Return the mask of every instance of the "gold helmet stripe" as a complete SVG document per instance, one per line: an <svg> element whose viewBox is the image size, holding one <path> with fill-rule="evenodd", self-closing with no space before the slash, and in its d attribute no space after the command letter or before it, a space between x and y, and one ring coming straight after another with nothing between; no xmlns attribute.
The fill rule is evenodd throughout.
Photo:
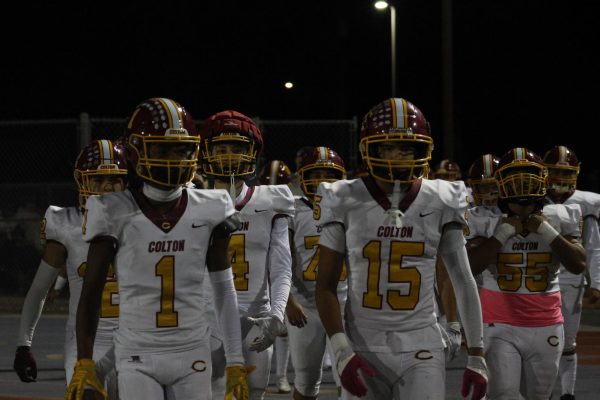
<svg viewBox="0 0 600 400"><path fill-rule="evenodd" d="M558 146L558 149L559 155L557 164L564 164L568 165L567 158L567 153L568 151L566 147L564 146Z"/></svg>
<svg viewBox="0 0 600 400"><path fill-rule="evenodd" d="M483 159L484 171L484 175L487 176L491 176L492 174L492 166L493 162L492 161L492 156L489 154L487 154L483 156L484 160Z"/></svg>
<svg viewBox="0 0 600 400"><path fill-rule="evenodd" d="M180 109L172 100L164 98L158 98L158 101L162 104L164 109L167 111L168 125L169 128L182 129L182 118L181 114Z"/></svg>
<svg viewBox="0 0 600 400"><path fill-rule="evenodd" d="M271 163L271 171L270 182L272 184L276 184L277 182L277 176L279 165L279 161L277 160L273 160Z"/></svg>
<svg viewBox="0 0 600 400"><path fill-rule="evenodd" d="M113 158L114 158L112 145L111 141L107 140L99 140L100 156L100 164L113 164Z"/></svg>
<svg viewBox="0 0 600 400"><path fill-rule="evenodd" d="M319 146L321 147L318 147L319 152L319 156L320 160L327 161L328 159L328 155L327 148L325 147Z"/></svg>
<svg viewBox="0 0 600 400"><path fill-rule="evenodd" d="M133 121L134 121L137 114L140 110L139 106L138 108L136 108L134 112L130 118L128 122L128 124L127 128L130 129L132 128Z"/></svg>
<svg viewBox="0 0 600 400"><path fill-rule="evenodd" d="M397 128L404 129L408 127L408 119L407 104L404 99L400 98L401 99L391 99L392 103L392 109L393 123L392 128Z"/></svg>
<svg viewBox="0 0 600 400"><path fill-rule="evenodd" d="M525 154L525 149L520 147L514 149L515 155L515 159L520 160L526 159Z"/></svg>

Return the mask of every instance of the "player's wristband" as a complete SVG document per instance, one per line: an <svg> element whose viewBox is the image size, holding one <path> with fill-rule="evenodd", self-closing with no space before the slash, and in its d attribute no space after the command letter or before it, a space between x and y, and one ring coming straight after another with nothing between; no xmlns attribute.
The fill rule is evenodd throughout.
<svg viewBox="0 0 600 400"><path fill-rule="evenodd" d="M544 221L538 226L537 231L548 244L549 244L560 234L546 221Z"/></svg>
<svg viewBox="0 0 600 400"><path fill-rule="evenodd" d="M501 223L496 229L493 236L494 237L503 245L505 244L508 239L516 233L516 229L513 225L506 223Z"/></svg>

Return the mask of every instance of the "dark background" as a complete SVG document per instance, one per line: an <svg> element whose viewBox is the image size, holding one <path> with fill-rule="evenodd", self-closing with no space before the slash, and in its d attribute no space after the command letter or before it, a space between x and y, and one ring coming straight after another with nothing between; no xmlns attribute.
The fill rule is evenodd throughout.
<svg viewBox="0 0 600 400"><path fill-rule="evenodd" d="M4 96L0 104L0 120L55 118L76 118L83 111L97 117L125 117L144 98L157 96L170 97L184 104L197 120L227 108L265 119L327 119L361 117L374 105L390 96L390 13L375 11L371 1L314 0L296 1L248 0L208 2L95 2L89 5L60 2L31 2L5 9L0 15L0 87ZM593 0L523 0L501 1L457 0L453 1L453 85L454 157L465 170L478 155L490 152L501 155L514 146L526 146L541 155L551 146L561 144L573 148L582 162L581 189L597 190L598 152L596 142L598 118L600 2ZM398 74L397 95L415 103L431 122L435 141L434 160L448 156L443 142L442 73L442 0L397 0ZM282 86L289 79L297 86L289 92Z"/></svg>

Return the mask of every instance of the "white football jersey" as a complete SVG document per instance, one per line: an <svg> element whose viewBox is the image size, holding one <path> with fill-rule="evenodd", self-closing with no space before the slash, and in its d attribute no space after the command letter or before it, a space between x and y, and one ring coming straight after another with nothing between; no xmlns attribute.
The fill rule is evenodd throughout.
<svg viewBox="0 0 600 400"><path fill-rule="evenodd" d="M239 211L242 222L241 228L230 236L229 249L235 287L237 292L239 309L242 316L265 316L271 311L268 276L269 278L269 250L273 220L278 216L294 217L294 199L289 188L285 185L262 185L249 187L243 199L236 207Z"/></svg>
<svg viewBox="0 0 600 400"><path fill-rule="evenodd" d="M50 206L47 210L41 224L40 231L42 240L58 242L64 246L67 252L66 269L70 295L69 302L69 313L66 326L67 334L74 334L75 330L76 313L83 283L83 277L85 273L89 244L85 242L82 233L83 215L78 207L69 207L63 208L54 206ZM100 315L96 336L100 339L104 338L111 340L114 329L118 326L119 304L118 288L115 279L114 271L110 268L102 296Z"/></svg>
<svg viewBox="0 0 600 400"><path fill-rule="evenodd" d="M119 327L115 335L115 344L144 353L156 353L192 348L206 338L208 328L205 313L206 304L202 294L203 281L207 278L206 257L212 229L235 212L227 192L223 190L207 190L185 189L176 205L166 214L159 214L141 193L128 190L122 192L90 197L87 202L87 222L84 226L84 239L88 241L98 237L112 237L118 246L114 264L118 280L120 299Z"/></svg>
<svg viewBox="0 0 600 400"><path fill-rule="evenodd" d="M450 182L441 180L417 180L398 206L403 215L400 228L388 216L387 212L390 208L390 200L379 188L371 177L363 179L338 181L334 183L322 183L319 187L315 204L315 217L319 226L337 222L345 227L346 250L349 288L346 306L346 318L348 322L367 328L375 327L388 331L409 331L434 325L436 321L434 310L434 288L436 255L444 225L453 222L465 225L464 214L468 206L467 200L468 194L463 181Z"/></svg>
<svg viewBox="0 0 600 400"><path fill-rule="evenodd" d="M316 281L319 256L319 249L318 244L320 235L320 231L317 227L313 216L314 212L311 202L304 197L296 197L295 216L293 221L290 225L290 229L294 232L294 253L292 285L291 291L297 301L304 307L316 309L315 298ZM337 289L339 304L344 304L346 300L348 287L346 266L344 265Z"/></svg>
<svg viewBox="0 0 600 400"><path fill-rule="evenodd" d="M549 293L558 291L558 276L559 262L557 256L553 253L549 243L546 243L538 233L530 232L525 235L520 234L511 236L498 252L498 263L489 267L484 273L484 288L493 291L527 294ZM547 219L549 224L562 235L580 237L579 227L581 211L579 205L546 205L542 212ZM489 219L499 224L502 219L495 216ZM496 228L490 223L490 237Z"/></svg>
<svg viewBox="0 0 600 400"><path fill-rule="evenodd" d="M587 224L597 224L600 216L600 194L586 191L575 190L573 194L561 204L578 204L581 208L582 216L584 221L584 225L582 229L582 233L583 239L582 243L587 252L598 251L599 246L598 237L588 237L585 226ZM571 273L561 265L559 277L559 282L562 284L578 285L585 284L585 274L576 275ZM599 268L600 266L589 264L590 259L588 258L588 267L590 270L594 268ZM552 201L548 196L547 201Z"/></svg>
<svg viewBox="0 0 600 400"><path fill-rule="evenodd" d="M465 238L468 240L480 237L488 238L492 236L498 221L502 218L503 214L501 210L496 206L492 207L482 206L476 206L466 211L465 218L467 221L467 225L464 231Z"/></svg>

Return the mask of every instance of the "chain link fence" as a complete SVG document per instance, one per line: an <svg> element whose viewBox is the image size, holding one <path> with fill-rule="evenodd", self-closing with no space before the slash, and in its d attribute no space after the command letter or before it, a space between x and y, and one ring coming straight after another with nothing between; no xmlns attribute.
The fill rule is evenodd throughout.
<svg viewBox="0 0 600 400"><path fill-rule="evenodd" d="M79 150L93 139L115 139L123 134L126 120L121 118L94 118L83 112L79 117L74 119L0 121L0 136L4 139L0 148L1 165L0 172L0 251L3 256L0 262L0 295L24 295L28 289L39 263L42 247L39 238L39 223L48 205L71 206L77 204L77 191L73 178L73 165ZM356 118L345 120L266 120L255 118L265 138L262 163L275 159L283 160L293 171L296 151L304 146L327 146L337 151L346 162L348 169L354 169L358 163L358 130Z"/></svg>

